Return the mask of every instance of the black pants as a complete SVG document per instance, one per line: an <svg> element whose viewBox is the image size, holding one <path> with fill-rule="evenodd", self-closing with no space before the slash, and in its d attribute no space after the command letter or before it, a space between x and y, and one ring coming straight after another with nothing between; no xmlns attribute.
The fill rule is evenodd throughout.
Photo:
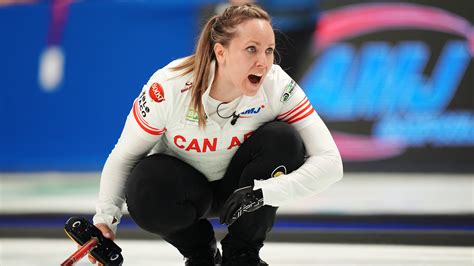
<svg viewBox="0 0 474 266"><path fill-rule="evenodd" d="M255 184L253 179L267 179L272 177L272 173L279 167L283 165L288 173L296 169L303 164L305 152L303 143L297 131L291 126L285 123L276 121L265 124L254 132L252 136L243 143L232 159L223 178L213 182L208 182L204 175L191 166L176 158L162 154L151 155L141 160L133 170L126 184L126 193L128 209L132 218L142 229L157 234L177 248L183 255L187 257L198 252L206 252L215 242L213 227L206 218L217 217L225 200L238 188ZM254 212L245 214L228 228L229 233L221 242L225 256L236 250L249 249L258 252L263 245L266 235L272 229L277 207L265 206Z"/></svg>

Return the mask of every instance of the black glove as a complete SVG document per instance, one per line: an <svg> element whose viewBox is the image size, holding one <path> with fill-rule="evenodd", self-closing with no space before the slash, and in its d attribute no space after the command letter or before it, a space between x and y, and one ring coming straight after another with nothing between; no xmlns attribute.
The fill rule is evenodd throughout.
<svg viewBox="0 0 474 266"><path fill-rule="evenodd" d="M230 196L224 204L220 216L220 223L225 224L229 226L234 222L245 212L252 212L258 209L264 205L263 194L261 189L253 190L253 186L248 186L235 190Z"/></svg>

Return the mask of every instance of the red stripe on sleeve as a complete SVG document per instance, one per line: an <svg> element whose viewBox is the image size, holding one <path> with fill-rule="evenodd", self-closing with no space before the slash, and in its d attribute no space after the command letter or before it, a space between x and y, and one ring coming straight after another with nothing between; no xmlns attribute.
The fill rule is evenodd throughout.
<svg viewBox="0 0 474 266"><path fill-rule="evenodd" d="M143 130L152 135L161 135L167 130L165 129L160 129L150 126L141 116L138 112L138 108L137 107L138 103L136 100L133 106L133 113L134 117L138 124Z"/></svg>
<svg viewBox="0 0 474 266"><path fill-rule="evenodd" d="M292 124L301 120L307 117L316 111L314 109L311 105L311 107L307 112L302 115L298 116L300 117L296 117L293 119L291 119L287 121L288 124Z"/></svg>
<svg viewBox="0 0 474 266"><path fill-rule="evenodd" d="M139 122L143 124L145 126L153 130L161 130L150 125L149 124L146 120L144 120L142 116L141 116L139 112L140 112L138 106L138 100L136 100L134 104L134 110L136 114L138 119L140 120Z"/></svg>
<svg viewBox="0 0 474 266"><path fill-rule="evenodd" d="M302 99L295 107L288 111L278 116L277 117L278 120L283 120L287 117L293 113L297 111L307 102L308 102L308 99L306 97Z"/></svg>
<svg viewBox="0 0 474 266"><path fill-rule="evenodd" d="M312 108L311 103L310 105L309 101L306 101L304 105L300 108L299 107L298 112L292 114L291 116L284 119L282 120L287 122L288 121L293 120L298 117L303 113L304 113L310 108Z"/></svg>

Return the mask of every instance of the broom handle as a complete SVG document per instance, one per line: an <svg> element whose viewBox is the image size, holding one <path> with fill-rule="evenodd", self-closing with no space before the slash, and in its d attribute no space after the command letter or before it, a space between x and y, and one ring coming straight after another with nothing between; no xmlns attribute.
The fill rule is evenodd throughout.
<svg viewBox="0 0 474 266"><path fill-rule="evenodd" d="M98 240L94 237L93 237L83 245L75 252L60 265L63 266L71 266L76 262L83 258L89 251L96 247Z"/></svg>

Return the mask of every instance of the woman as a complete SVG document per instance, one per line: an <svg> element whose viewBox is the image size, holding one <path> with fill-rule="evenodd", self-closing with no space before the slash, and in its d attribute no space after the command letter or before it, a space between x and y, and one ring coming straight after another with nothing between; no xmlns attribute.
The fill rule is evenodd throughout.
<svg viewBox="0 0 474 266"><path fill-rule="evenodd" d="M228 7L222 15L211 18L202 30L194 55L174 61L153 75L135 101L120 138L107 160L102 173L99 197L93 223L108 237L113 238L122 214L121 207L126 200L130 215L141 228L158 235L177 248L184 257L187 265L214 265L221 260L213 229L207 218L219 216L221 223L227 224L229 233L222 241L222 265L268 265L259 258L259 251L274 222L277 207L319 192L342 178L342 162L338 151L327 128L316 113L301 89L274 61L275 39L269 15L258 6L248 5Z"/></svg>

